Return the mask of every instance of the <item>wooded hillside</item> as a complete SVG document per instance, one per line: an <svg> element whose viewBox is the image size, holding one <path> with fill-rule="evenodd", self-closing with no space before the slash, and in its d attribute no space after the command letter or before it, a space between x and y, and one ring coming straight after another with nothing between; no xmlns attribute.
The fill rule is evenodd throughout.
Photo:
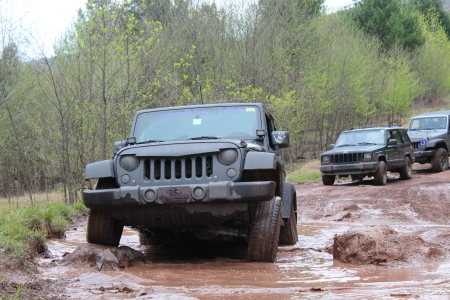
<svg viewBox="0 0 450 300"><path fill-rule="evenodd" d="M113 142L127 138L134 112L139 109L188 104L230 102L262 102L272 111L278 122L278 129L290 131L292 146L285 152L288 163L293 163L301 159L317 157L336 138L340 131L356 125L399 122L415 108L431 107L442 104L450 91L450 22L440 0L412 0L406 3L398 0L364 0L356 3L353 8L327 15L322 11L323 0L260 0L257 5L245 6L237 4L220 7L193 0L132 0L126 1L96 0L87 2L73 27L55 46L55 55L30 61L24 59L7 22L1 23L0 90L0 113L2 148L0 159L0 193L11 197L19 193L28 193L32 202L35 191L62 188L69 203L76 201L77 191L83 187L83 171L87 163L112 157Z"/></svg>

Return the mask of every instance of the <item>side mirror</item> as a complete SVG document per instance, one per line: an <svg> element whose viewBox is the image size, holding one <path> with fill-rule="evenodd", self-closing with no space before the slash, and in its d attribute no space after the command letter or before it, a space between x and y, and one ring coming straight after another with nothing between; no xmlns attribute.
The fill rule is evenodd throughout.
<svg viewBox="0 0 450 300"><path fill-rule="evenodd" d="M287 148L290 146L289 135L287 131L274 131L271 133L272 137L273 144L278 146L280 148Z"/></svg>
<svg viewBox="0 0 450 300"><path fill-rule="evenodd" d="M395 139L389 139L388 141L388 145L397 145L397 140Z"/></svg>
<svg viewBox="0 0 450 300"><path fill-rule="evenodd" d="M330 150L335 148L335 144L330 144L329 147Z"/></svg>

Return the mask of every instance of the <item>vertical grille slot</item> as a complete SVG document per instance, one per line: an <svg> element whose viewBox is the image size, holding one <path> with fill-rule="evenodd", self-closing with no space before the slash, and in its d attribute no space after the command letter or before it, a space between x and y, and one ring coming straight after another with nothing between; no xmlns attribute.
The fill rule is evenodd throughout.
<svg viewBox="0 0 450 300"><path fill-rule="evenodd" d="M168 180L171 179L172 170L171 169L171 164L172 166L171 160L167 159L164 162L164 178Z"/></svg>
<svg viewBox="0 0 450 300"><path fill-rule="evenodd" d="M210 177L212 175L213 171L213 163L212 156L207 156L206 159L206 173L207 177Z"/></svg>
<svg viewBox="0 0 450 300"><path fill-rule="evenodd" d="M202 168L203 164L202 159L201 157L197 157L195 160L195 167L196 177L200 178L201 177L202 177L203 172Z"/></svg>
<svg viewBox="0 0 450 300"><path fill-rule="evenodd" d="M146 180L150 180L151 166L151 161L149 159L145 159L144 162L144 179Z"/></svg>
<svg viewBox="0 0 450 300"><path fill-rule="evenodd" d="M161 162L158 158L156 161L155 159L154 166L154 179L156 180L160 180L161 178Z"/></svg>
<svg viewBox="0 0 450 300"><path fill-rule="evenodd" d="M180 160L176 160L175 163L175 177L176 179L180 179L182 175L182 164Z"/></svg>
<svg viewBox="0 0 450 300"><path fill-rule="evenodd" d="M185 161L185 177L189 179L192 178L192 159L188 158Z"/></svg>

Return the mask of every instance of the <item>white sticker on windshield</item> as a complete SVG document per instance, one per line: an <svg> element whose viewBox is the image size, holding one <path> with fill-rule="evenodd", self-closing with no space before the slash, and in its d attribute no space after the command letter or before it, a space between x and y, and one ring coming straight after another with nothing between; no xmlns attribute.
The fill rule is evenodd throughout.
<svg viewBox="0 0 450 300"><path fill-rule="evenodd" d="M255 108L246 108L246 111L249 112L255 112Z"/></svg>
<svg viewBox="0 0 450 300"><path fill-rule="evenodd" d="M193 125L201 125L201 119L193 119Z"/></svg>

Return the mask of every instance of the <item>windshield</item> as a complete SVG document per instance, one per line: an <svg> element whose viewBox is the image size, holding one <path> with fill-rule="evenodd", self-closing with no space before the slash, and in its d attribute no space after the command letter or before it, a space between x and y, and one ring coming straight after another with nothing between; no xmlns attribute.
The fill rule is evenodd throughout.
<svg viewBox="0 0 450 300"><path fill-rule="evenodd" d="M382 144L380 145L386 144L385 131L383 130L360 130L356 131L352 131L342 132L339 137L336 143L335 147L350 146L356 145L373 144Z"/></svg>
<svg viewBox="0 0 450 300"><path fill-rule="evenodd" d="M159 141L182 140L186 139L235 138L256 137L256 130L262 126L258 122L259 108L255 106L240 106L236 107L205 107L189 109L177 109L146 112L138 115L132 136L136 137L137 143L149 141Z"/></svg>
<svg viewBox="0 0 450 300"><path fill-rule="evenodd" d="M418 118L412 119L410 123L409 130L421 130L442 129L446 129L447 119L447 117L428 117L424 118Z"/></svg>

